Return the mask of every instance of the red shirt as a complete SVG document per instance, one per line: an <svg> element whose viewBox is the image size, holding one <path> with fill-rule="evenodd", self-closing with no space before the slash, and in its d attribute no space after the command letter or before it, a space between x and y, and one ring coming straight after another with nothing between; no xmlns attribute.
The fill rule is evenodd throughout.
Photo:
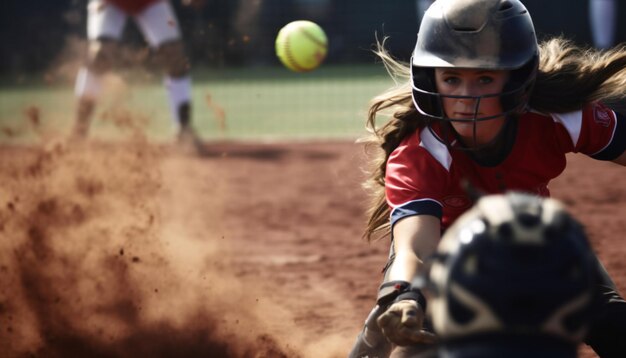
<svg viewBox="0 0 626 358"><path fill-rule="evenodd" d="M532 193L542 196L549 196L548 183L565 169L567 152L579 152L601 160L613 160L626 150L626 119L619 117L615 112L597 102L578 111L561 114L541 114L533 111L523 114L517 122L517 132L511 152L500 164L492 167L481 166L469 157L467 153L457 150L449 150L427 129L418 130L401 142L388 158L386 176L386 197L391 209L391 223L408 216L424 214L438 216L441 220L443 230L474 204L461 185L465 180L473 187L488 194L501 193L508 190L514 190Z"/></svg>
<svg viewBox="0 0 626 358"><path fill-rule="evenodd" d="M154 3L163 0L105 0L111 3L118 7L125 12L130 15L134 15L139 13L145 9L148 6Z"/></svg>

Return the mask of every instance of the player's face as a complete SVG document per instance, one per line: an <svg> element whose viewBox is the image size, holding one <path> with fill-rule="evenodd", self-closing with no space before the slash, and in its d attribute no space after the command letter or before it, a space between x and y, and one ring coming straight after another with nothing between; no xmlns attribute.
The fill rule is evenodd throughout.
<svg viewBox="0 0 626 358"><path fill-rule="evenodd" d="M456 120L451 122L456 132L469 144L479 145L488 143L498 134L504 123L504 116L482 121L472 121L474 117L478 118L496 116L502 113L502 107L499 96L493 96L479 99L473 98L455 98L443 97L443 105L446 116L451 119ZM438 92L443 95L460 96L481 96L501 93L508 78L508 71L499 71L472 69L435 68L435 79Z"/></svg>

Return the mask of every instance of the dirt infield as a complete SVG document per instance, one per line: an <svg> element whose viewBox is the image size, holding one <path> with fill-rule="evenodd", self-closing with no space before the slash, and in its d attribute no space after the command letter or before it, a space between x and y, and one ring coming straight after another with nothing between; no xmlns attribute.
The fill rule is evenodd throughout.
<svg viewBox="0 0 626 358"><path fill-rule="evenodd" d="M86 356L95 357L180 356L199 357L345 357L374 299L379 280L377 275L386 260L387 242L369 244L360 239L364 224L365 193L362 188L364 156L362 147L348 142L281 144L208 144L209 155L201 158L184 155L167 147L137 143L115 144L97 143L76 147L55 144L33 147L0 146L0 351L11 357L31 356L52 357ZM623 168L571 155L569 168L551 187L554 197L562 199L586 225L601 259L622 291L626 290L626 245L620 241L626 229L626 188L623 184ZM582 348L584 358L594 356L589 349Z"/></svg>

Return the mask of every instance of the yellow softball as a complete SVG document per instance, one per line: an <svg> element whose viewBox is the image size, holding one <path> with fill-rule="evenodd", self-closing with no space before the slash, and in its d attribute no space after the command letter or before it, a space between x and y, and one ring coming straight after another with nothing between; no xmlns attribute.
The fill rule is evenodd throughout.
<svg viewBox="0 0 626 358"><path fill-rule="evenodd" d="M284 65L289 69L296 72L305 72L313 70L321 64L327 55L328 42L327 37L324 31L320 26L313 22L305 20L298 20L285 25L278 33L275 44L275 48L277 56Z"/></svg>

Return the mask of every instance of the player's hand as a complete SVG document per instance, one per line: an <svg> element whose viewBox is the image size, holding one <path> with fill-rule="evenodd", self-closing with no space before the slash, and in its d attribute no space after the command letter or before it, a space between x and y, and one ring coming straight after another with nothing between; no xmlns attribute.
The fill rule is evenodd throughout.
<svg viewBox="0 0 626 358"><path fill-rule="evenodd" d="M397 345L402 346L410 345L416 343L431 344L436 342L436 336L432 333L422 330L424 315L423 311L414 300L402 300L391 305L377 320L379 326L388 340Z"/></svg>
<svg viewBox="0 0 626 358"><path fill-rule="evenodd" d="M181 0L182 5L193 8L197 10L203 8L206 2L206 0Z"/></svg>

